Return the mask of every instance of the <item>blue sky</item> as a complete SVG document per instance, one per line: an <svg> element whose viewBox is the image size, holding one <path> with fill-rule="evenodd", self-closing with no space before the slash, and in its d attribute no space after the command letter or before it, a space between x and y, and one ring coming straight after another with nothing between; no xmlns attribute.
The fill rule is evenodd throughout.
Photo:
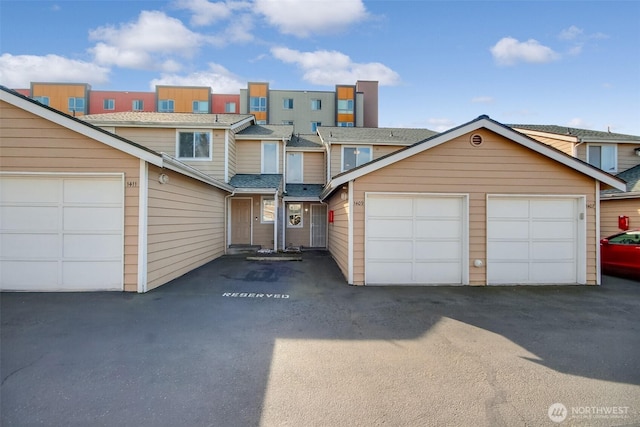
<svg viewBox="0 0 640 427"><path fill-rule="evenodd" d="M356 79L380 81L379 126L420 127L443 131L485 114L503 123L552 124L640 135L640 1L544 1L262 0L218 1L194 0L154 1L0 1L0 84L13 88L28 88L31 81L79 82L91 84L93 90L152 91L155 84L211 86L214 93L236 93L250 81L267 81L272 89L309 90L333 90L336 84L355 84Z"/></svg>

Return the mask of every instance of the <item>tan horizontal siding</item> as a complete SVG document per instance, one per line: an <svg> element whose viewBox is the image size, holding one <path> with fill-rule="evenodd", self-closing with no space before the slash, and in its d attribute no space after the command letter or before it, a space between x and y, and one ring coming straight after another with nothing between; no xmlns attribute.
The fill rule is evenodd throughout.
<svg viewBox="0 0 640 427"><path fill-rule="evenodd" d="M309 184L324 184L325 182L326 168L324 159L325 157L325 152L305 152L303 155L304 164L303 169L304 175L303 182Z"/></svg>
<svg viewBox="0 0 640 427"><path fill-rule="evenodd" d="M635 151L640 145L640 144L618 144L618 172L622 172L633 167L640 164L640 156L637 155Z"/></svg>
<svg viewBox="0 0 640 427"><path fill-rule="evenodd" d="M84 173L125 173L125 184L129 182L136 184L131 186L125 186L124 257L124 291L137 291L137 277L139 182L140 160L134 157L61 126L3 102L0 103L0 166L2 171L21 172ZM34 137L33 132L36 128L38 137Z"/></svg>
<svg viewBox="0 0 640 427"><path fill-rule="evenodd" d="M334 222L328 224L328 249L345 278L348 279L348 229L349 205L347 201L341 199L341 191L337 191L328 201L328 210L334 212Z"/></svg>
<svg viewBox="0 0 640 427"><path fill-rule="evenodd" d="M636 198L615 200L602 199L601 204L601 219L600 238L604 238L622 231L618 227L618 216L628 216L630 228L640 228L640 197Z"/></svg>
<svg viewBox="0 0 640 427"><path fill-rule="evenodd" d="M354 202L364 201L365 192L412 192L469 194L469 243L470 247L469 260L471 266L474 259L486 259L486 194L586 195L587 206L595 203L595 184L594 180L489 131L484 130L476 132L483 135L485 141L481 147L471 147L468 134L357 179L354 185ZM364 205L355 204L353 213L354 223L354 284L364 284ZM592 284L596 283L595 211L587 208L587 240L588 244L587 263L587 283ZM470 268L470 284L486 284L486 269Z"/></svg>
<svg viewBox="0 0 640 427"><path fill-rule="evenodd" d="M242 140L240 141L236 141L236 168L236 174L259 174L261 171L261 145L260 141L246 141Z"/></svg>
<svg viewBox="0 0 640 427"><path fill-rule="evenodd" d="M164 170L154 166L149 166L148 236L147 273L149 290L161 285L224 254L224 200L226 192L171 171ZM160 184L158 180L160 173L168 175L170 181L166 184Z"/></svg>
<svg viewBox="0 0 640 427"><path fill-rule="evenodd" d="M574 143L572 142L550 136L544 136L529 134L530 137L540 142L544 143L553 147L569 155L573 155L573 149Z"/></svg>
<svg viewBox="0 0 640 427"><path fill-rule="evenodd" d="M330 155L331 161L331 170L330 172L332 177L342 172L342 146L355 146L348 144L335 144L331 146L331 151ZM373 145L372 156L373 160L374 160L404 148L403 146L383 145Z"/></svg>

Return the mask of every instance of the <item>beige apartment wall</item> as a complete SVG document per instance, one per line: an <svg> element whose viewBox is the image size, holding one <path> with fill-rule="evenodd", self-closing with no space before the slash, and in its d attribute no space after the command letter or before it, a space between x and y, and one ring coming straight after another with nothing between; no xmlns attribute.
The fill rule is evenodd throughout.
<svg viewBox="0 0 640 427"><path fill-rule="evenodd" d="M600 206L601 211L600 214L601 218L600 225L600 237L604 238L622 231L618 226L618 220L619 216L628 216L630 228L635 229L640 229L640 197L614 200L602 199Z"/></svg>
<svg viewBox="0 0 640 427"><path fill-rule="evenodd" d="M304 152L303 157L304 164L303 167L303 182L306 184L326 184L325 176L326 174L325 157L325 152Z"/></svg>
<svg viewBox="0 0 640 427"><path fill-rule="evenodd" d="M261 141L253 141L241 140L236 142L236 174L259 174L261 171Z"/></svg>
<svg viewBox="0 0 640 427"><path fill-rule="evenodd" d="M0 170L16 172L85 173L125 173L125 182L139 184L140 160L134 157L61 126L6 103L0 101ZM124 291L137 291L138 228L139 185L125 186L124 257Z"/></svg>
<svg viewBox="0 0 640 427"><path fill-rule="evenodd" d="M573 147L576 141L568 141L559 137L555 137L551 134L538 134L534 132L519 129L515 129L525 134L533 139L551 146L569 155L573 156ZM575 140L575 137L571 137L571 139Z"/></svg>
<svg viewBox="0 0 640 427"><path fill-rule="evenodd" d="M347 190L339 189L328 201L328 210L334 212L334 222L328 224L328 235L327 248L336 262L344 277L348 280L348 240L349 218L350 214L349 209L349 203L347 199L343 200L341 196L342 192L347 193Z"/></svg>
<svg viewBox="0 0 640 427"><path fill-rule="evenodd" d="M178 130L171 128L149 128L117 127L114 132L120 136L125 138L158 152L162 152L177 158L177 134ZM224 130L213 130L212 156L212 160L180 160L185 163L217 179L224 180L225 142L225 134ZM185 131L212 131L205 129L185 129Z"/></svg>
<svg viewBox="0 0 640 427"><path fill-rule="evenodd" d="M636 155L635 149L639 147L640 144L618 144L618 172L622 172L626 170L636 166L640 164L640 156Z"/></svg>
<svg viewBox="0 0 640 427"><path fill-rule="evenodd" d="M330 160L331 158L331 170L330 172L332 177L342 172L342 144L333 144L331 147ZM388 145L373 145L372 159L374 160L389 154L395 152L404 148L404 146ZM349 144L344 144L344 146L354 146Z"/></svg>
<svg viewBox="0 0 640 427"><path fill-rule="evenodd" d="M494 133L484 129L474 132L483 135L484 143L479 147L473 147L469 142L470 135L465 135L357 179L354 183L354 239L354 284L364 284L364 201L366 192L469 193L469 254L470 266L473 259L486 259L486 194L543 195L586 195L587 247L587 284L595 284L597 279L596 264L596 185L594 180ZM486 285L486 268L470 268L470 285ZM340 252L336 258L345 256Z"/></svg>
<svg viewBox="0 0 640 427"><path fill-rule="evenodd" d="M217 188L177 173L159 168L155 166L150 166L148 176L149 187L148 204L148 221L147 286L150 290L184 274L224 254L225 216L224 204L226 192ZM170 178L167 184L160 184L158 177L162 172Z"/></svg>
<svg viewBox="0 0 640 427"><path fill-rule="evenodd" d="M285 245L288 247L298 247L302 246L306 247L310 247L310 228L311 220L310 203L304 202L288 202L284 205L291 203L302 203L302 227L288 227L288 211L285 209Z"/></svg>

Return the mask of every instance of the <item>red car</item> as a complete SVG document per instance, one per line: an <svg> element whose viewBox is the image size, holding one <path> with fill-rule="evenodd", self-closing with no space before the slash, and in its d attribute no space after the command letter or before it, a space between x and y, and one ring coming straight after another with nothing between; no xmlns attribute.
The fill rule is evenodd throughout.
<svg viewBox="0 0 640 427"><path fill-rule="evenodd" d="M618 276L623 276L635 280L640 281L640 229L626 231L603 239L600 241L601 253L601 265L603 274Z"/></svg>

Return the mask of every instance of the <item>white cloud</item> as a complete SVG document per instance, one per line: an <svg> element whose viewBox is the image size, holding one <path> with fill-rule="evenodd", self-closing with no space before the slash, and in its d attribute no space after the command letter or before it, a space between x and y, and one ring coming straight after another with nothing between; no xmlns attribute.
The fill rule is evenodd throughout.
<svg viewBox="0 0 640 427"><path fill-rule="evenodd" d="M154 91L156 85L199 86L206 86L212 88L213 93L223 94L228 93L238 93L241 88L246 88L246 80L241 79L221 65L214 63L208 63L209 68L205 71L192 73L185 76L163 74L161 78L152 80L149 87Z"/></svg>
<svg viewBox="0 0 640 427"><path fill-rule="evenodd" d="M95 47L89 50L93 54L97 63L104 65L114 65L125 68L144 69L159 69L165 71L174 71L173 67L165 70L164 65L168 63L173 64L162 57L170 57L174 55L184 57L191 57L206 40L203 36L193 32L186 28L180 20L169 17L162 12L154 11L141 11L137 21L123 24L118 27L106 26L90 31L90 39L98 41Z"/></svg>
<svg viewBox="0 0 640 427"><path fill-rule="evenodd" d="M100 84L108 81L110 69L83 61L70 59L56 55L37 56L29 55L19 55L3 54L0 58L0 83L10 88L30 88L30 82L46 81L67 82L86 82L92 84Z"/></svg>
<svg viewBox="0 0 640 427"><path fill-rule="evenodd" d="M493 97L487 96L479 96L471 99L471 102L474 103L480 103L489 104L494 102L495 101Z"/></svg>
<svg viewBox="0 0 640 427"><path fill-rule="evenodd" d="M209 37L208 41L215 46L222 47L233 43L238 44L244 44L252 42L254 38L252 31L254 27L254 17L248 14L238 16L232 21L229 24L219 35Z"/></svg>
<svg viewBox="0 0 640 427"><path fill-rule="evenodd" d="M368 13L362 0L333 0L329 1L290 0L255 0L254 7L255 12L262 14L270 25L277 27L280 32L300 37L307 37L313 34L326 34L342 31L350 25L368 18Z"/></svg>
<svg viewBox="0 0 640 427"><path fill-rule="evenodd" d="M559 38L563 40L573 40L583 35L585 31L573 25L568 28L561 31L559 35Z"/></svg>
<svg viewBox="0 0 640 427"><path fill-rule="evenodd" d="M214 24L220 21L230 18L235 11L250 9L252 3L245 1L233 1L211 2L207 0L178 0L175 4L177 8L189 10L193 14L190 21L193 26L202 26Z"/></svg>
<svg viewBox="0 0 640 427"><path fill-rule="evenodd" d="M448 130L452 128L456 125L454 121L450 119L446 118L428 118L427 121L428 128L439 132L443 132Z"/></svg>
<svg viewBox="0 0 640 427"><path fill-rule="evenodd" d="M377 80L381 86L393 86L401 83L399 74L383 64L377 62L365 63L354 63L349 56L337 51L322 50L311 52L303 52L283 47L271 48L272 55L283 62L296 64L303 72L303 79L308 82L319 85L332 85L344 83L352 84L359 80Z"/></svg>
<svg viewBox="0 0 640 427"><path fill-rule="evenodd" d="M521 62L528 63L547 63L559 59L560 55L547 46L541 45L538 41L531 39L525 42L521 42L514 38L510 37L505 37L498 41L490 50L496 62L500 65L514 65Z"/></svg>

